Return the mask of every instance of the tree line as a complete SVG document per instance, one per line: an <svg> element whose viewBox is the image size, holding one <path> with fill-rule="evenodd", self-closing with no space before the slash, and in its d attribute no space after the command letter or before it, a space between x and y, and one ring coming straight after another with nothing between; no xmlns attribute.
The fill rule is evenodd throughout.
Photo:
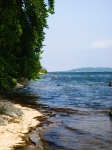
<svg viewBox="0 0 112 150"><path fill-rule="evenodd" d="M48 28L47 22L47 18L49 15L54 13L54 0L46 0L48 1L42 0L5 0L7 1L1 0L0 3L0 18L1 22L0 27L0 91L2 91L7 88L12 89L14 89L15 85L15 79L19 80L21 78L27 78L28 80L33 79L39 78L39 71L40 71L42 67L40 62L42 51L43 53L42 47L43 49L43 43L45 36L44 28Z"/></svg>

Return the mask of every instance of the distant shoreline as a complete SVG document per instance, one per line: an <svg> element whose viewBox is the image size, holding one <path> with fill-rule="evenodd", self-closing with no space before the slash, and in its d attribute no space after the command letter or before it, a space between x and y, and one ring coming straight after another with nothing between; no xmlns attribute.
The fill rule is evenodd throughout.
<svg viewBox="0 0 112 150"><path fill-rule="evenodd" d="M69 70L69 72L112 72L112 68L106 67L108 68L104 67L95 67L97 68L90 67L86 67L84 68L80 68Z"/></svg>
<svg viewBox="0 0 112 150"><path fill-rule="evenodd" d="M60 71L48 71L51 72L112 72L112 68L108 67L95 67L97 68L89 67L85 67L83 68L79 68L68 70L66 70L62 71L64 70Z"/></svg>

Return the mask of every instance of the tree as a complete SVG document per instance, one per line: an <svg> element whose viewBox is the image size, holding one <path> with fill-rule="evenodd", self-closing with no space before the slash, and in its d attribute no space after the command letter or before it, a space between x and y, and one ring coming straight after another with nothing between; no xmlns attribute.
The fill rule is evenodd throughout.
<svg viewBox="0 0 112 150"><path fill-rule="evenodd" d="M48 28L47 22L47 18L49 15L49 13L53 14L54 12L54 0L49 0L46 2L43 0L6 0L8 1L1 0L0 3L0 11L1 13L0 18L1 22L0 29L0 91L1 91L5 88L9 88L13 89L15 86L14 78L18 80L22 77L30 79L34 79L39 78L39 71L41 68L40 60L43 46L43 42L45 37L44 28Z"/></svg>
<svg viewBox="0 0 112 150"><path fill-rule="evenodd" d="M40 71L40 75L41 73L46 74L48 73L48 72L46 68L42 67L41 67Z"/></svg>

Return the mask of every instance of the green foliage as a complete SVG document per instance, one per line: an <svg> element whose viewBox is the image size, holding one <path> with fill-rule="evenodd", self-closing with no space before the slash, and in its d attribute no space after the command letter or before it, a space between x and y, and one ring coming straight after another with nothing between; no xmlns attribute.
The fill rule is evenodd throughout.
<svg viewBox="0 0 112 150"><path fill-rule="evenodd" d="M52 15L54 12L54 0L49 0L46 2L43 0L8 0L7 1L1 0L0 3L0 11L1 13L0 18L1 22L0 27L0 91L4 91L4 88L10 88L14 89L15 85L15 81L12 79L20 79L21 77L29 79L34 79L39 78L39 71L41 67L40 61L42 52L44 38L45 38L44 28L48 28L47 22L47 18L50 12Z"/></svg>
<svg viewBox="0 0 112 150"><path fill-rule="evenodd" d="M6 111L5 106L0 106L0 114L5 114Z"/></svg>
<svg viewBox="0 0 112 150"><path fill-rule="evenodd" d="M47 68L42 67L40 70L40 74L41 73L47 74L48 73L46 69Z"/></svg>

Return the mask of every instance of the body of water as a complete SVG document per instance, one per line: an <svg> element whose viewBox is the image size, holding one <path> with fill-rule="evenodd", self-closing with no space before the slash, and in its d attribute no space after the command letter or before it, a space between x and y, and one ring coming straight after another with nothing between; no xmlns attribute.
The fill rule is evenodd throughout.
<svg viewBox="0 0 112 150"><path fill-rule="evenodd" d="M40 136L42 140L48 147L44 149L52 150L108 150L112 150L112 118L108 116L109 109L112 104L112 88L109 84L109 82L112 82L112 73L95 73L63 72L52 72L41 76L41 79L36 82L31 81L28 86L20 91L29 93L37 97L37 103L48 106L46 108L48 112L52 110L53 114L49 117L49 121L56 122L52 125L51 125L40 133ZM44 148L39 148L43 150Z"/></svg>

